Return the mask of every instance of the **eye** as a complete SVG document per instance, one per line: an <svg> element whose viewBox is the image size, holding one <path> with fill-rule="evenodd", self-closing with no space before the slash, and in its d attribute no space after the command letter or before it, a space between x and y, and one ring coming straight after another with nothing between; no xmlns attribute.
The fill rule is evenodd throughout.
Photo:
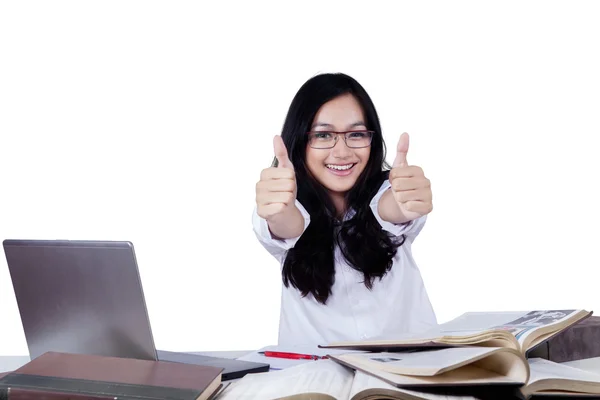
<svg viewBox="0 0 600 400"><path fill-rule="evenodd" d="M315 138L321 140L331 139L332 135L330 132L315 132L314 135Z"/></svg>
<svg viewBox="0 0 600 400"><path fill-rule="evenodd" d="M365 132L350 132L349 134L349 138L354 139L362 139L367 137L367 133Z"/></svg>

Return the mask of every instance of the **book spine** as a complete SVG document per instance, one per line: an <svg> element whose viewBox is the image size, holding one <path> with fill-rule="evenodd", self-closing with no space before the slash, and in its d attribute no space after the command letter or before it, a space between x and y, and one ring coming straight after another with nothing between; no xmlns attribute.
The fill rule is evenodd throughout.
<svg viewBox="0 0 600 400"><path fill-rule="evenodd" d="M0 396L0 400L22 400L33 391L37 392L36 399L41 399L40 395L47 396L47 400L64 400L68 399L77 400L156 400L167 398L174 400L190 400L197 399L201 393L195 389L186 389L148 385L118 383L80 379L74 379L24 374L11 373L0 379Z"/></svg>
<svg viewBox="0 0 600 400"><path fill-rule="evenodd" d="M36 390L11 387L0 387L0 400L118 400L126 400L122 397L118 397L71 393L47 390Z"/></svg>

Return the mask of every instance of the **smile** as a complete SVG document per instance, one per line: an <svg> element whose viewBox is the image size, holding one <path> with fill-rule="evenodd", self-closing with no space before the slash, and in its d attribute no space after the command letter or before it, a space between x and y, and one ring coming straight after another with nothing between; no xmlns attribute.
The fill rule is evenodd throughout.
<svg viewBox="0 0 600 400"><path fill-rule="evenodd" d="M330 169L341 171L343 171L351 169L355 164L351 163L352 164L340 165L330 164L326 164L326 167Z"/></svg>

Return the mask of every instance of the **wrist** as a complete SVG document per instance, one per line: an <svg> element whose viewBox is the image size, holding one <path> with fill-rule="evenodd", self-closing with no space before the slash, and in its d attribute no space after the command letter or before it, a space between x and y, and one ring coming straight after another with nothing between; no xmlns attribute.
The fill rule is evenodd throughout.
<svg viewBox="0 0 600 400"><path fill-rule="evenodd" d="M404 213L400 205L397 201L394 196L393 190L390 187L382 196L379 201L378 206L378 211L381 218L386 221L392 223L397 224L401 224L409 222L413 219L411 216Z"/></svg>

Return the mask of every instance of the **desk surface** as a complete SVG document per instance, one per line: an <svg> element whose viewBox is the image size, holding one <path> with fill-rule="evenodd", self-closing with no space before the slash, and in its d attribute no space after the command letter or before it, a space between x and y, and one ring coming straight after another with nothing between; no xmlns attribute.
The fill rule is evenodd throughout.
<svg viewBox="0 0 600 400"><path fill-rule="evenodd" d="M31 360L30 359L29 356L0 356L0 373L12 371L22 366ZM251 352L250 350L244 351L220 351L198 352L190 352L196 354L224 358L229 358L233 359L241 357Z"/></svg>
<svg viewBox="0 0 600 400"><path fill-rule="evenodd" d="M12 371L20 367L29 361L29 356L0 356L0 373L5 372ZM591 372L600 374L600 357L594 357L596 358L591 358L567 362L563 364ZM195 354L225 358L232 358L232 359L241 357L251 352L252 351L211 351L209 352L191 352Z"/></svg>

